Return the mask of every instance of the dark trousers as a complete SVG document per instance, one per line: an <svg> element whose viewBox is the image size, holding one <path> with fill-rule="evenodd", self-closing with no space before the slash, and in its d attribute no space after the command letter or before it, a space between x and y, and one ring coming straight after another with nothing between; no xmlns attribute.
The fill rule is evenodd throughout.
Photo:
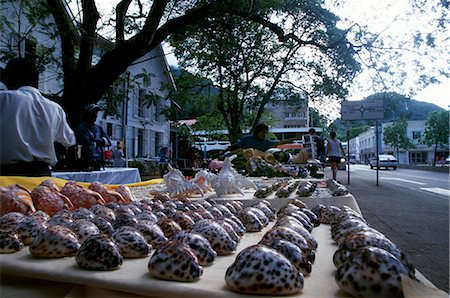
<svg viewBox="0 0 450 298"><path fill-rule="evenodd" d="M24 176L33 177L48 176L52 176L49 168L49 164L41 161L33 161L31 162L21 162L13 164L1 165L0 168L0 176Z"/></svg>

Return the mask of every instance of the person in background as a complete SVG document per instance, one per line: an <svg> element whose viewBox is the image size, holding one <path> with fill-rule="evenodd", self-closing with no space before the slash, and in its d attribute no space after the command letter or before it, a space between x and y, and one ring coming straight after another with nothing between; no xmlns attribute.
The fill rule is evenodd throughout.
<svg viewBox="0 0 450 298"><path fill-rule="evenodd" d="M35 65L31 62L23 58L14 58L8 62L2 74L2 80L9 90L0 92L0 155L1 159L0 176L51 176L50 167L57 163L57 158L55 152L54 143L58 142L67 147L74 145L76 141L74 133L67 123L65 111L56 103L51 101L43 96L38 89L39 73Z"/></svg>
<svg viewBox="0 0 450 298"><path fill-rule="evenodd" d="M328 140L327 147L327 155L329 159L331 165L332 173L333 180L336 180L338 165L340 162L342 156L345 156L345 152L341 142L340 141L336 139L336 134L334 131L330 132L330 139Z"/></svg>
<svg viewBox="0 0 450 298"><path fill-rule="evenodd" d="M314 128L310 128L309 131L309 135L314 139L312 140L316 143L317 155L317 156L320 161L320 162L324 163L326 160L325 144L323 139L318 135L317 136L316 131Z"/></svg>
<svg viewBox="0 0 450 298"><path fill-rule="evenodd" d="M244 149L251 148L259 150L264 152L271 148L275 147L278 145L289 143L297 138L286 139L281 141L268 139L267 136L269 129L268 125L263 123L259 123L261 124L256 125L252 134L247 135L242 138L236 143L228 147L226 151L233 151L240 148Z"/></svg>
<svg viewBox="0 0 450 298"><path fill-rule="evenodd" d="M126 162L124 150L124 145L123 141L118 141L116 147L113 151L113 167L126 167Z"/></svg>
<svg viewBox="0 0 450 298"><path fill-rule="evenodd" d="M82 145L81 153L81 157L84 167L97 170L104 166L104 148L111 145L110 139L101 126L95 124L98 114L101 109L97 104L90 104L85 107L83 115L83 120L78 128L76 136L78 144Z"/></svg>

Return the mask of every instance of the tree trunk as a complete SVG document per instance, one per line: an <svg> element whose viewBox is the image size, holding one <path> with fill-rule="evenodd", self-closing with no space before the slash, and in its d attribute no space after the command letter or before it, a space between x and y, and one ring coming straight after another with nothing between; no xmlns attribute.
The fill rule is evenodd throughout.
<svg viewBox="0 0 450 298"><path fill-rule="evenodd" d="M438 143L435 144L434 154L433 163L433 167L437 166L436 165L436 159L437 151Z"/></svg>

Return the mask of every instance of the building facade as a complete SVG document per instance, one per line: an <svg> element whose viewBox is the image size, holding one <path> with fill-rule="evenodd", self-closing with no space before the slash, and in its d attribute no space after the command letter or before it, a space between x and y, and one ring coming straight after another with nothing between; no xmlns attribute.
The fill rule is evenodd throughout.
<svg viewBox="0 0 450 298"><path fill-rule="evenodd" d="M405 149L400 148L397 156L397 150L385 144L383 140L383 132L385 128L394 122L387 122L380 125L379 130L379 154L391 154L397 157L399 164L409 165L424 164L432 164L434 156L434 146L429 146L419 143L425 131L425 120L413 120L408 121L407 132L407 136L416 147L405 150ZM376 141L375 128L371 127L366 131L349 140L350 148L350 155L355 155L356 159L365 164L369 162L370 158L376 157ZM448 145L443 148L438 148L437 153L438 157L448 157L449 147Z"/></svg>
<svg viewBox="0 0 450 298"><path fill-rule="evenodd" d="M134 62L122 76L121 84L114 86L114 92L121 88L121 92L115 92L124 96L119 108L119 115L112 117L100 113L96 124L101 125L111 138L114 147L119 140L125 141L127 158L151 158L156 157L170 145L170 123L164 115L164 111L171 106L167 91L162 90L161 85L174 86L174 82L161 44L149 53ZM9 21L8 26L2 26L6 31L1 33L0 40L0 55L3 62L0 62L0 71L4 68L6 63L5 58L22 57L35 60L45 52L50 51L55 60L50 60L40 72L39 89L43 94L60 94L64 88L62 77L62 70L60 66L61 48L59 38L51 39L42 28L29 22L24 13L17 9L13 2L2 4L1 12ZM110 44L104 39L99 36L94 52L93 63L98 62ZM143 78L143 73L150 77L147 83ZM0 90L7 88L0 83ZM49 16L48 22L52 22Z"/></svg>
<svg viewBox="0 0 450 298"><path fill-rule="evenodd" d="M274 102L269 102L266 106L265 111L271 114L276 119L280 121L270 127L270 131L276 135L278 139L286 139L294 137L299 134L304 134L308 133L310 126L310 119L309 108L306 101L299 101L298 105L294 105L291 103L286 102L282 100L278 100ZM322 132L322 128L315 128L318 133Z"/></svg>

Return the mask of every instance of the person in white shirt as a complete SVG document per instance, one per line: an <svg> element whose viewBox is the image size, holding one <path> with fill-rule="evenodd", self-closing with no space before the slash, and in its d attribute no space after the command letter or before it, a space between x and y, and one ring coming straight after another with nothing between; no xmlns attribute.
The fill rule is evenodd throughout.
<svg viewBox="0 0 450 298"><path fill-rule="evenodd" d="M55 165L57 161L54 146L54 142L60 143L66 147L76 144L75 134L67 123L65 111L57 104L44 97L37 88L39 77L39 73L33 63L23 58L14 58L8 62L2 76L2 80L9 90L0 92L0 134L1 138L0 145L0 175L5 176L51 176L50 166Z"/></svg>
<svg viewBox="0 0 450 298"><path fill-rule="evenodd" d="M337 180L336 179L338 167L339 162L340 164L341 156L345 156L345 152L344 150L341 142L335 138L337 134L333 131L331 132L330 133L330 139L328 140L327 147L327 155L329 159L330 165L331 163L332 174L333 180Z"/></svg>

